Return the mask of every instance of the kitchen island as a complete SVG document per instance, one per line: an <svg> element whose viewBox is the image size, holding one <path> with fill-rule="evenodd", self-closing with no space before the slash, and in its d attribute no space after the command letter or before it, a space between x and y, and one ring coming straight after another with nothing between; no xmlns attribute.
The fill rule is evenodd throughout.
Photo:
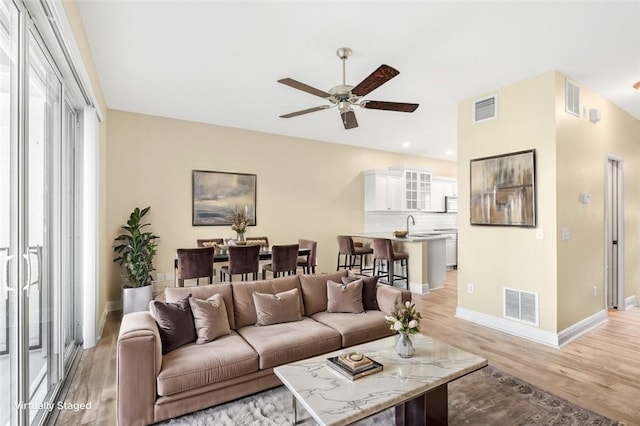
<svg viewBox="0 0 640 426"><path fill-rule="evenodd" d="M409 256L409 289L412 293L421 294L427 293L431 289L443 287L446 273L446 248L445 244L449 236L436 232L421 232L415 234L411 234L404 238L395 237L392 233L359 233L349 234L353 237L362 239L365 245L375 238L384 238L389 239L393 242L394 250L400 252L406 252Z"/></svg>

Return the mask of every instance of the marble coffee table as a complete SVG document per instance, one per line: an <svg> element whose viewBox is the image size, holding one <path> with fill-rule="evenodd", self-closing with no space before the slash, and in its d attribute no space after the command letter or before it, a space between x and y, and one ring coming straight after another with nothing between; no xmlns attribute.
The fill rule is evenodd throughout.
<svg viewBox="0 0 640 426"><path fill-rule="evenodd" d="M297 417L297 403L301 404L319 425L347 425L395 406L396 425L412 425L447 424L448 410L447 383L488 365L486 359L422 335L413 335L415 354L413 358L400 358L395 351L396 335L386 338L274 368L274 372L293 395L294 424L301 423ZM383 371L351 381L345 378L327 366L325 361L327 357L354 351L359 351L384 365Z"/></svg>

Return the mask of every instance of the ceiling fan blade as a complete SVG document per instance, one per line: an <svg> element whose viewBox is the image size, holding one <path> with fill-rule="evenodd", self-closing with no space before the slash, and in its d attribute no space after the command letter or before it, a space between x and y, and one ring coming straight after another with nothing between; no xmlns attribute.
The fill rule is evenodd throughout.
<svg viewBox="0 0 640 426"><path fill-rule="evenodd" d="M290 78L284 78L277 81L280 83L294 88L311 94L323 98L328 98L332 96L328 93L305 84L297 81Z"/></svg>
<svg viewBox="0 0 640 426"><path fill-rule="evenodd" d="M282 115L278 116L281 118L290 118L310 113L330 108L332 106L328 105L321 105L323 106L314 107Z"/></svg>
<svg viewBox="0 0 640 426"><path fill-rule="evenodd" d="M392 111L406 112L410 113L415 111L418 108L419 104L409 103L388 102L382 101L364 101L361 106L364 108L369 109L387 110Z"/></svg>
<svg viewBox="0 0 640 426"><path fill-rule="evenodd" d="M358 127L357 119L353 110L351 110L347 111L341 112L341 116L342 120L345 130L346 130Z"/></svg>
<svg viewBox="0 0 640 426"><path fill-rule="evenodd" d="M383 64L350 91L357 96L364 96L377 88L399 74L399 71L387 65Z"/></svg>

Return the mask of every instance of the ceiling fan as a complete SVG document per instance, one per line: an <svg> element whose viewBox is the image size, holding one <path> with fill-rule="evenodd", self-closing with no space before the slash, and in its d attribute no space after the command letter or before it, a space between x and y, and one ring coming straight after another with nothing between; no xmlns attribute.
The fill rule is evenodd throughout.
<svg viewBox="0 0 640 426"><path fill-rule="evenodd" d="M322 98L330 102L330 104L314 107L282 115L281 118L290 118L334 107L338 107L345 130L359 127L352 106L359 106L366 109L373 109L404 112L414 112L420 104L367 100L361 99L365 96L399 74L397 70L387 65L382 65L357 85L353 86L346 84L346 61L353 51L349 48L343 47L338 49L336 53L343 63L343 80L341 85L334 86L326 92L289 78L279 79L279 83L292 87Z"/></svg>

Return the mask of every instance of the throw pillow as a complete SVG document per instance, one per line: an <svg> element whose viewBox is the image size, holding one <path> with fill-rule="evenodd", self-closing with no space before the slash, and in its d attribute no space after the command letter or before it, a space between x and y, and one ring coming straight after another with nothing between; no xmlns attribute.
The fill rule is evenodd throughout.
<svg viewBox="0 0 640 426"><path fill-rule="evenodd" d="M365 310L379 310L377 299L377 285L379 277L375 276L370 277L356 274L350 270L348 270L348 276L343 278L342 281L345 284L359 279L363 279L362 298L363 306Z"/></svg>
<svg viewBox="0 0 640 426"><path fill-rule="evenodd" d="M327 283L327 312L336 313L363 313L364 311L362 300L362 292L363 280L357 280L347 284L339 283L330 280Z"/></svg>
<svg viewBox="0 0 640 426"><path fill-rule="evenodd" d="M203 344L212 341L218 337L231 333L227 316L227 313L223 297L219 294L215 294L206 300L198 299L193 297L189 298L189 302L193 315L195 328L197 336L196 344Z"/></svg>
<svg viewBox="0 0 640 426"><path fill-rule="evenodd" d="M174 303L165 303L157 301L152 301L153 307L152 312L158 325L162 344L162 351L163 355L168 353L188 343L196 341L196 335L193 316L189 302L190 294Z"/></svg>
<svg viewBox="0 0 640 426"><path fill-rule="evenodd" d="M384 312L390 315L394 310L396 305L402 302L402 298L403 292L393 287L386 285L382 285L378 287L377 291L381 294L379 307L380 311Z"/></svg>
<svg viewBox="0 0 640 426"><path fill-rule="evenodd" d="M302 318L300 307L299 289L295 288L287 291L275 294L253 292L252 294L257 316L256 326L262 326L295 321L300 321Z"/></svg>

